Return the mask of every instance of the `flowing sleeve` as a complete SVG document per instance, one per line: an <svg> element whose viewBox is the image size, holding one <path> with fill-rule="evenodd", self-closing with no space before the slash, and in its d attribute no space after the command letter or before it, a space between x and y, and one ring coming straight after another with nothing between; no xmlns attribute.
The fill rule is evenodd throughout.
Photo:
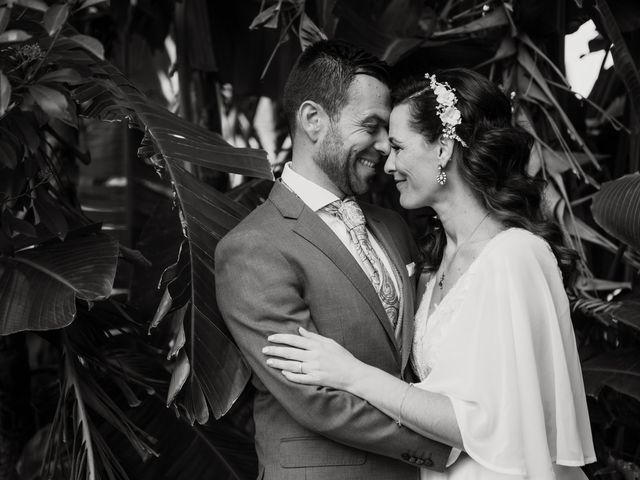
<svg viewBox="0 0 640 480"><path fill-rule="evenodd" d="M462 299L457 299L449 319L450 323L436 364L427 378L415 386L450 398L461 433L465 451L476 461L486 468L504 474L525 475L529 478L548 478L553 465L578 466L595 461L583 382L571 319L569 306L556 260L546 241L524 230L513 229L494 239L467 272L469 284Z"/></svg>

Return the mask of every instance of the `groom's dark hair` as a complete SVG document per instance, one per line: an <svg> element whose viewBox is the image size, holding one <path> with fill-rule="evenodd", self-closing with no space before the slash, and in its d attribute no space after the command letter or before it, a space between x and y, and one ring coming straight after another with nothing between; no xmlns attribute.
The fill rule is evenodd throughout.
<svg viewBox="0 0 640 480"><path fill-rule="evenodd" d="M357 74L362 74L371 76L388 85L389 81L388 66L383 61L359 48L344 42L336 40L323 40L308 47L300 56L290 73L284 89L283 101L284 109L292 135L295 131L295 127L298 108L304 101L311 100L321 105L332 119L336 119L347 101L349 87Z"/></svg>

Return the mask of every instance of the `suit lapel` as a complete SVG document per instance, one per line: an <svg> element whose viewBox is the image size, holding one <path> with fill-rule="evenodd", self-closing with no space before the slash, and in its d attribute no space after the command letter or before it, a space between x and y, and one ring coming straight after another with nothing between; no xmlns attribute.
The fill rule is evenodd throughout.
<svg viewBox="0 0 640 480"><path fill-rule="evenodd" d="M394 333L383 306L371 282L355 259L331 229L319 216L305 205L299 198L280 183L276 182L270 195L270 199L285 218L291 218L297 220L292 230L318 249L347 277L354 287L369 305L382 325L397 354L399 349Z"/></svg>
<svg viewBox="0 0 640 480"><path fill-rule="evenodd" d="M403 303L403 315L401 327L401 333L402 343L401 345L402 359L401 367L403 372L407 364L413 340L413 336L414 318L413 319L414 307L415 287L411 279L409 278L406 266L397 248L392 235L385 223L363 205L363 210L367 219L368 225L389 256L392 263L395 267L400 277Z"/></svg>

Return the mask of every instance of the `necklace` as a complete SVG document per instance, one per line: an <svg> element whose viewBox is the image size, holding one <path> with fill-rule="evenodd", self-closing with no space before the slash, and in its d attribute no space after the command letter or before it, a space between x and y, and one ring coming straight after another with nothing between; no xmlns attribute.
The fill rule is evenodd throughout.
<svg viewBox="0 0 640 480"><path fill-rule="evenodd" d="M446 269L444 267L438 282L439 289L442 291L444 287L444 283L446 276L445 274L447 269L451 266L461 248L471 240L479 228L487 217L489 216L490 212L488 212L481 220L466 240L458 246L451 258Z"/></svg>

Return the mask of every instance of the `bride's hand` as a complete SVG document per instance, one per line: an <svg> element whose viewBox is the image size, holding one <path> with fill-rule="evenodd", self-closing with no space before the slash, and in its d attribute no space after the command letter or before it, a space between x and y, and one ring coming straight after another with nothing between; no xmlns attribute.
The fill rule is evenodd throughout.
<svg viewBox="0 0 640 480"><path fill-rule="evenodd" d="M268 366L281 370L284 376L289 380L296 383L311 385L325 386L348 391L357 378L359 368L364 365L349 352L332 339L308 331L301 327L299 329L300 335L284 334L275 334L268 337L269 342L279 345L271 345L263 348L262 352L270 357L266 361Z"/></svg>

